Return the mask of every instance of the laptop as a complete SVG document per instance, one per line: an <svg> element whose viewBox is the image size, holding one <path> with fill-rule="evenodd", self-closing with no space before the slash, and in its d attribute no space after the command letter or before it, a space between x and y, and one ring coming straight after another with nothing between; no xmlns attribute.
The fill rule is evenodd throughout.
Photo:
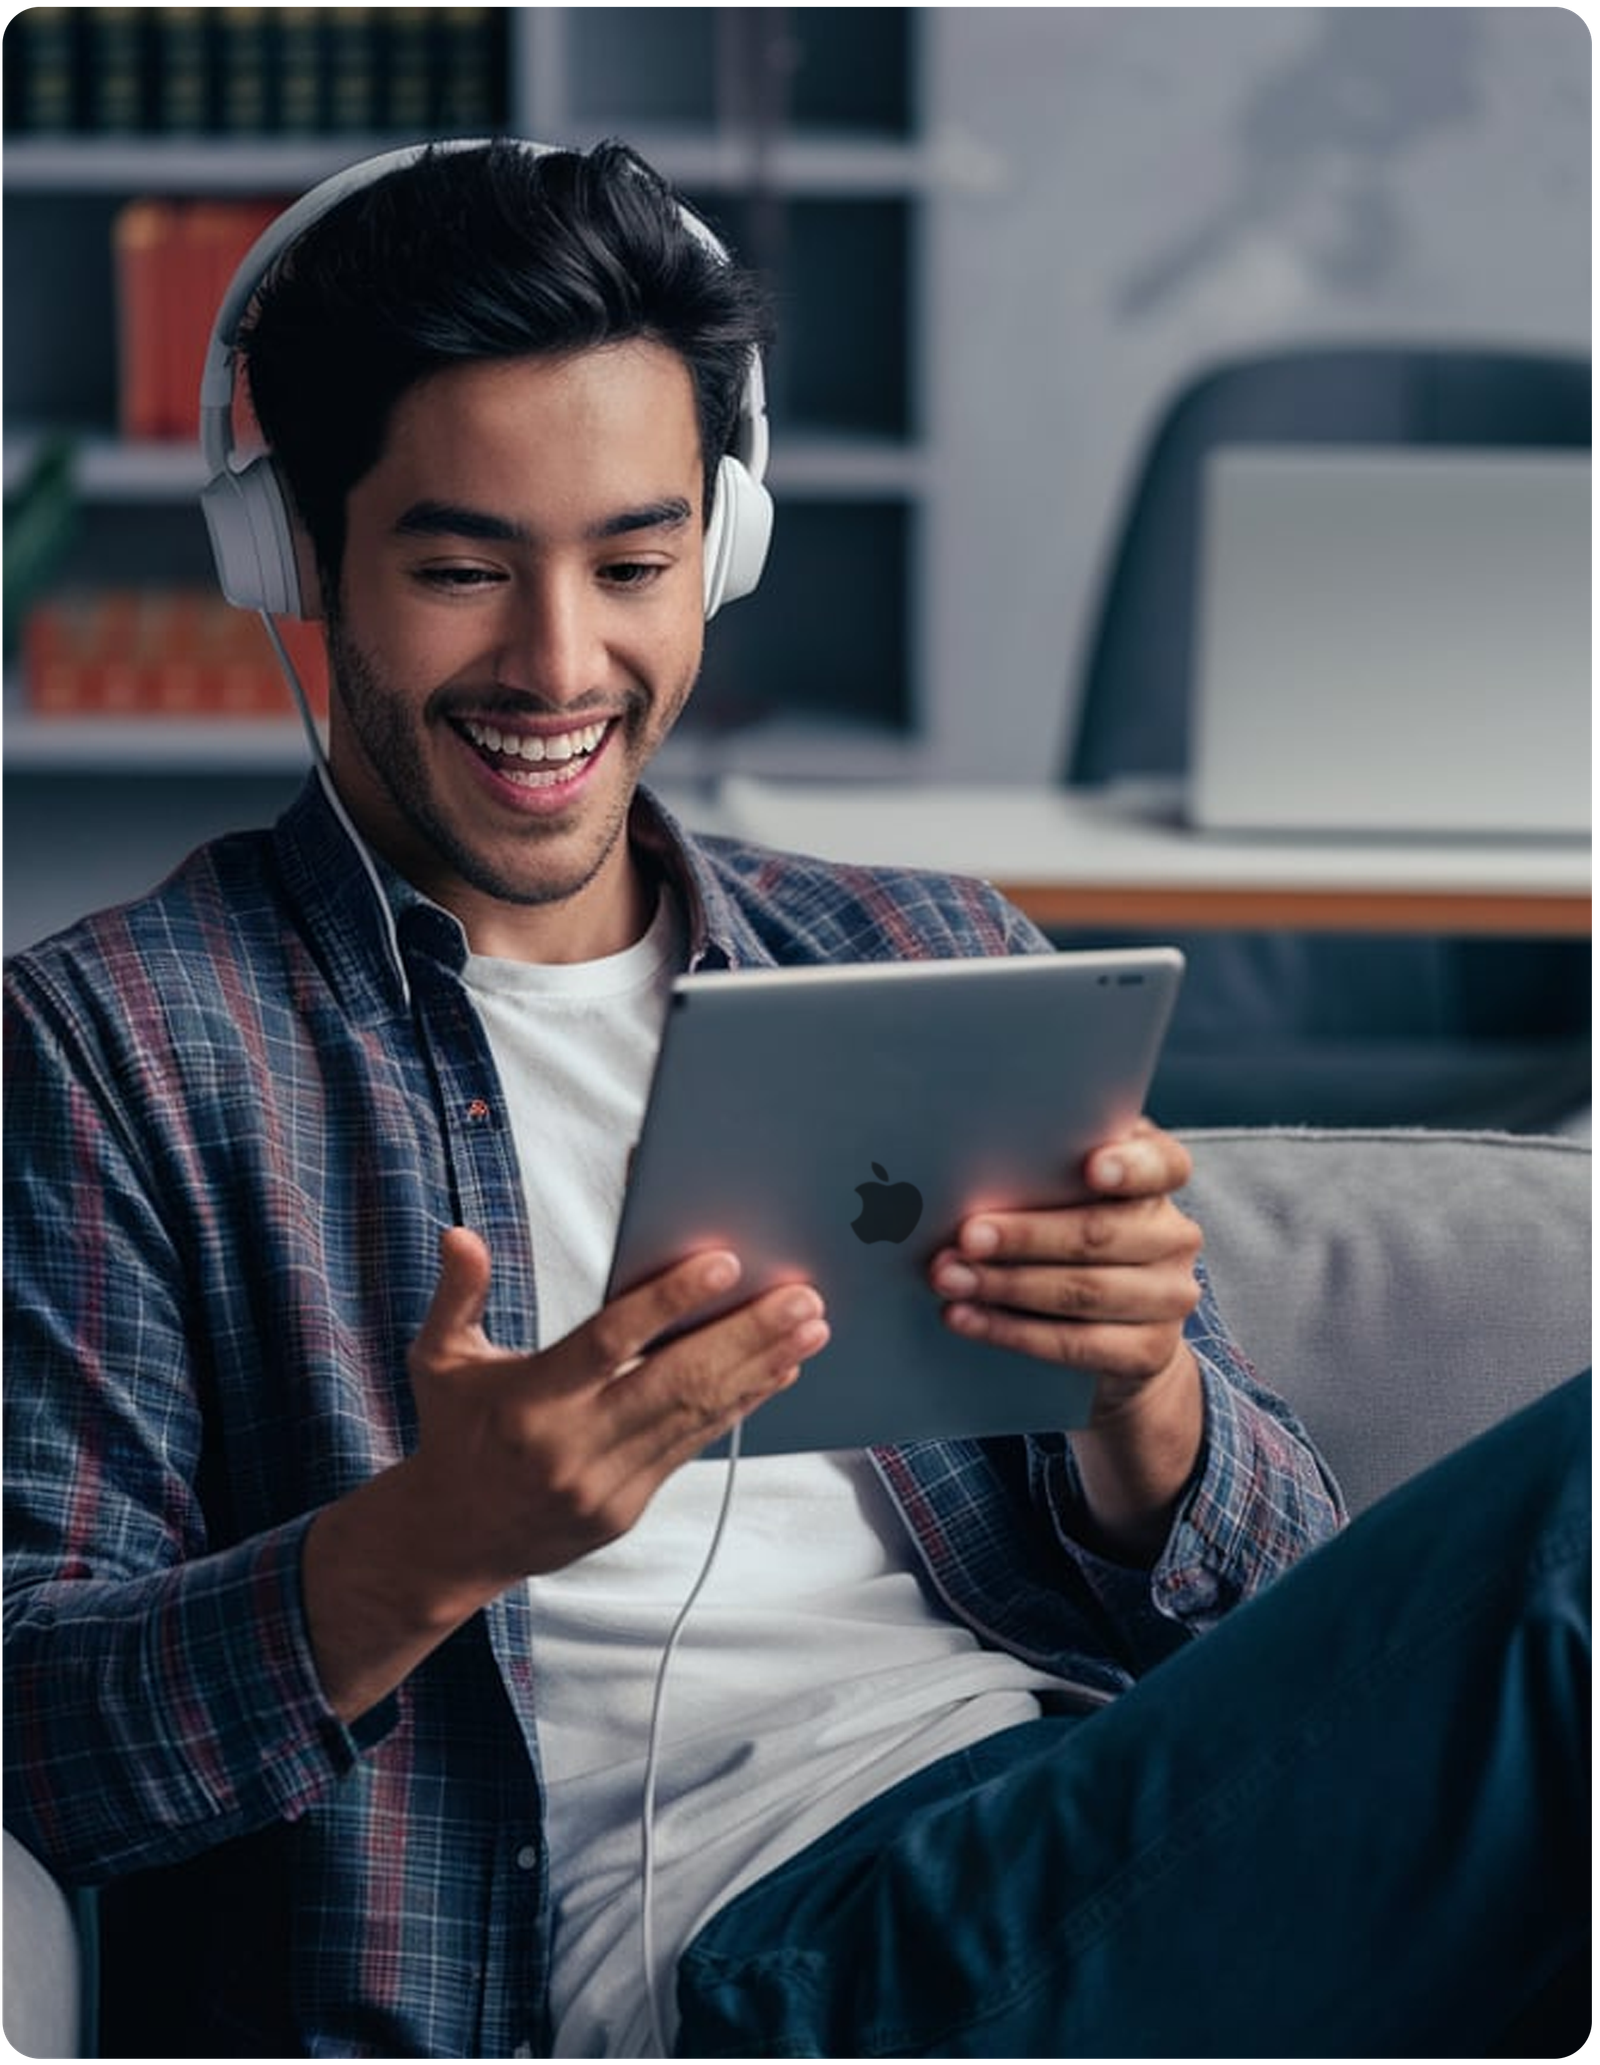
<svg viewBox="0 0 1600 2065"><path fill-rule="evenodd" d="M742 971L677 979L620 1222L610 1292L630 1287L698 1248L725 1244L741 1255L745 1272L731 1306L777 1280L814 1281L827 1303L831 1340L790 1389L761 1405L742 1425L743 1451L762 1454L1074 1427L1088 1417L1094 1379L956 1335L943 1325L926 1268L964 1215L978 1208L1066 1203L1085 1196L1080 1167L1089 1150L1139 1117L1180 980L1183 956L1168 948L981 959Z"/></svg>
<svg viewBox="0 0 1600 2065"><path fill-rule="evenodd" d="M1188 815L1196 827L1217 832L1589 838L1591 803L1590 461L1585 451L1328 445L1224 447L1209 460L1203 483Z"/></svg>

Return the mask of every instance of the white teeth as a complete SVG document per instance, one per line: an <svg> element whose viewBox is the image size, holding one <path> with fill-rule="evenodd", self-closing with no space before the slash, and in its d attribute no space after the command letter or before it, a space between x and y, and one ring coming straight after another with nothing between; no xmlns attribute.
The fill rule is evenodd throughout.
<svg viewBox="0 0 1600 2065"><path fill-rule="evenodd" d="M607 722L595 723L573 731L550 736L524 735L501 731L495 726L468 719L461 725L469 739L481 749L530 762L562 762L595 751L607 731Z"/></svg>

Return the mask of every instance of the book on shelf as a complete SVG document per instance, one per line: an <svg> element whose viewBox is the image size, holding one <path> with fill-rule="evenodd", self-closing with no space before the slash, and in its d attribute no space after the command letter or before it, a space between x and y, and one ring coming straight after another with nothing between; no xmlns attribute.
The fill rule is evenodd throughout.
<svg viewBox="0 0 1600 2065"><path fill-rule="evenodd" d="M171 414L184 438L199 433L199 391L207 350L221 302L246 252L282 211L280 202L201 199L183 202L178 226L176 322L172 328L170 351ZM236 383L235 416L250 417L244 381Z"/></svg>
<svg viewBox="0 0 1600 2065"><path fill-rule="evenodd" d="M158 10L161 46L158 62L150 67L151 97L150 126L158 131L181 134L205 130L211 118L212 84L207 10L199 7L171 7Z"/></svg>
<svg viewBox="0 0 1600 2065"><path fill-rule="evenodd" d="M293 133L308 132L320 127L324 104L320 38L316 9L297 6L276 11L277 59L270 75L277 90L276 128Z"/></svg>
<svg viewBox="0 0 1600 2065"><path fill-rule="evenodd" d="M446 131L473 132L505 120L509 97L505 85L509 59L503 37L507 10L446 8L433 10L437 44L430 47L430 62L437 68L434 83L436 103L424 126L435 123Z"/></svg>
<svg viewBox="0 0 1600 2065"><path fill-rule="evenodd" d="M203 59L208 68L206 95L215 127L222 132L253 134L271 131L277 117L274 93L274 57L267 10L255 7L229 8L215 30L215 40Z"/></svg>
<svg viewBox="0 0 1600 2065"><path fill-rule="evenodd" d="M231 606L217 593L199 589L116 589L58 596L33 607L23 632L23 693L27 709L39 718L258 719L292 715L296 705L260 618ZM314 713L325 717L328 703L327 654L320 624L298 620L278 620L278 629Z"/></svg>
<svg viewBox="0 0 1600 2065"><path fill-rule="evenodd" d="M31 7L10 19L3 39L4 124L8 139L22 133L57 134L78 128L82 111L78 90L78 26L70 6Z"/></svg>
<svg viewBox="0 0 1600 2065"><path fill-rule="evenodd" d="M377 87L378 73L375 26L371 10L354 7L331 7L323 11L312 10L312 30L326 35L326 60L317 64L322 92L321 120L334 130L348 131L381 126Z"/></svg>
<svg viewBox="0 0 1600 2065"><path fill-rule="evenodd" d="M395 9L387 34L385 126L401 134L422 136L433 123L447 121L443 105L449 96L435 93L435 32L439 25L429 21L426 8ZM492 109L504 114L503 63L491 41L470 23L450 43L455 88L464 94L466 111L460 118L466 122L490 121Z"/></svg>
<svg viewBox="0 0 1600 2065"><path fill-rule="evenodd" d="M112 221L112 242L118 328L118 410L120 433L129 440L193 440L198 433L198 392L205 354L217 311L230 280L250 246L281 210L277 202L245 200L178 200L144 196L124 203Z"/></svg>
<svg viewBox="0 0 1600 2065"><path fill-rule="evenodd" d="M5 120L8 136L78 134L167 136L403 132L406 136L500 127L507 117L508 9L489 6L341 7L40 7L25 8L9 23L4 40Z"/></svg>
<svg viewBox="0 0 1600 2065"><path fill-rule="evenodd" d="M145 91L143 26L138 8L124 6L85 10L86 19L92 22L93 62L83 66L79 91L84 104L86 127L113 134L142 127Z"/></svg>
<svg viewBox="0 0 1600 2065"><path fill-rule="evenodd" d="M169 421L168 340L174 318L170 260L176 245L174 204L154 199L140 199L124 204L113 219L111 232L117 332L117 390L119 427L125 439L155 439L180 435L175 416Z"/></svg>

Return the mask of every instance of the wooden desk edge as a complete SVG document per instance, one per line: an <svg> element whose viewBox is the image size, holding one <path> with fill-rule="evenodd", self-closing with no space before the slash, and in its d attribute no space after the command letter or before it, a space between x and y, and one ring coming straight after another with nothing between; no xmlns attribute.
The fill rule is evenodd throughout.
<svg viewBox="0 0 1600 2065"><path fill-rule="evenodd" d="M1296 889L1125 885L997 880L995 886L1040 926L1060 928L1123 925L1140 930L1211 929L1421 933L1517 937L1588 937L1592 926L1592 897L1582 892L1481 892L1466 890Z"/></svg>

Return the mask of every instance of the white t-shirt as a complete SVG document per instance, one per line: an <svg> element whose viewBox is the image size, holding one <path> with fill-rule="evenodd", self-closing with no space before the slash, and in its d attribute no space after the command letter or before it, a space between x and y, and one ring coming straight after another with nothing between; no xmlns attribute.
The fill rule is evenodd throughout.
<svg viewBox="0 0 1600 2065"><path fill-rule="evenodd" d="M1052 1679L992 1650L932 1607L917 1578L914 1544L864 1454L750 1458L740 1462L728 1530L671 1666L664 1707L654 1820L656 1992L670 2023L671 1973L680 1952L717 1907L903 1777L999 1729L1034 1718ZM690 1463L667 1481L630 1534L561 1571L531 1580L534 1680L556 1910L552 1999L558 2056L640 2056L652 2048L640 1927L641 1809L656 1671L670 1631L706 1560L729 1466L717 1460ZM542 1343L554 1340L597 1310L681 940L669 898L638 945L595 963L545 967L472 958L464 974L496 1056L529 1193Z"/></svg>
<svg viewBox="0 0 1600 2065"><path fill-rule="evenodd" d="M637 1138L674 977L684 958L675 899L662 895L652 926L635 946L592 962L544 965L470 955L462 975L490 1042L504 1088L527 1200L535 1265L539 1346L548 1346L597 1311L604 1293L633 1143Z"/></svg>

